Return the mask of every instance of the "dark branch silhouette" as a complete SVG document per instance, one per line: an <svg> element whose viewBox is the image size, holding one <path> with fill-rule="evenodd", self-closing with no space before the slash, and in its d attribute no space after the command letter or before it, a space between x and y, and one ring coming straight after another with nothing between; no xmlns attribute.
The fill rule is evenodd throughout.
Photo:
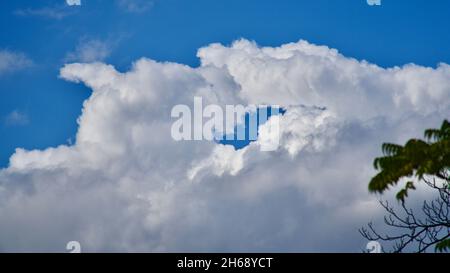
<svg viewBox="0 0 450 273"><path fill-rule="evenodd" d="M405 178L416 177L416 182L410 181L397 193L397 199L401 205L398 211L386 201L380 201L381 205L387 213L384 219L386 225L395 229L397 235L381 234L375 230L372 222L359 230L363 237L371 241L381 241L390 242L393 246L392 252L401 252L412 251L421 253L426 252L432 247L437 251L441 252L450 250L450 153L450 123L445 119L440 129L429 129L425 131L425 140L411 139L403 146L395 144L385 143L382 148L384 156L375 159L374 164L379 173L373 177L369 184L369 191L382 193L398 183ZM425 200L420 210L414 210L406 205L409 190L415 190L417 182L423 182L436 193L436 198L430 201Z"/></svg>
<svg viewBox="0 0 450 273"><path fill-rule="evenodd" d="M421 210L419 213L406 206L406 202L401 202L399 211L397 211L386 201L380 201L381 205L388 214L384 217L384 223L388 226L396 228L398 235L393 235L381 234L375 230L372 222L365 227L359 230L362 236L368 240L373 241L380 241L391 242L393 245L393 249L385 252L403 252L412 248L414 252L420 253L429 251L431 247L439 246L439 243L444 242L450 238L450 190L448 182L444 182L439 185L434 178L429 179L423 179L423 182L433 189L438 193L438 197L431 201L424 201Z"/></svg>

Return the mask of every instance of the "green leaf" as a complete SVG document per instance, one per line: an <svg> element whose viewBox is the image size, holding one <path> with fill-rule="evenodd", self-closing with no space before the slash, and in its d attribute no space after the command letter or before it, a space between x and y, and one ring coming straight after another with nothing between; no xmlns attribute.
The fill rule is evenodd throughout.
<svg viewBox="0 0 450 273"><path fill-rule="evenodd" d="M418 139L411 139L403 146L390 143L386 143L382 145L382 151L384 156L374 159L374 167L378 172L371 180L368 187L370 192L382 193L386 190L395 185L404 178L410 177L414 177L420 180L428 175L437 176L442 179L450 181L441 175L450 169L450 123L445 119L440 129L429 129L425 131L425 137L429 142ZM398 192L397 199L403 201L408 195L408 190L414 190L415 188L412 182L408 182L403 189Z"/></svg>
<svg viewBox="0 0 450 273"><path fill-rule="evenodd" d="M446 251L450 250L450 239L445 239L447 240L442 241L437 244L436 243L435 250L437 252L448 252Z"/></svg>
<svg viewBox="0 0 450 273"><path fill-rule="evenodd" d="M408 195L408 190L410 189L414 190L416 189L413 182L411 181L409 182L407 182L405 188L399 191L396 196L397 200L401 201L403 203Z"/></svg>

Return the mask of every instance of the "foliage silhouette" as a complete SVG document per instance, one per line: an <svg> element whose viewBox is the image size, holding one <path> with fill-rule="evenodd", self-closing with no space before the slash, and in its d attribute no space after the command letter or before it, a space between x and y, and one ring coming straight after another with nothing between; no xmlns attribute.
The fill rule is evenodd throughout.
<svg viewBox="0 0 450 273"><path fill-rule="evenodd" d="M436 252L450 251L450 124L446 119L440 129L429 129L424 132L425 140L415 139L409 140L404 146L388 143L381 145L384 156L374 159L374 168L379 171L371 180L369 184L369 192L382 193L406 178L412 180L406 182L403 188L397 193L396 198L400 201L403 214L398 213L388 202L379 201L388 214L384 218L385 224L403 232L399 235L381 235L374 228L372 223L368 223L368 228L359 229L362 236L369 240L378 240L394 242L394 252L403 252L409 247L415 247L417 252L425 252L433 245ZM416 189L415 183L423 182L438 193L438 198L431 201L424 201L420 214L406 207L405 201L408 196L408 191Z"/></svg>

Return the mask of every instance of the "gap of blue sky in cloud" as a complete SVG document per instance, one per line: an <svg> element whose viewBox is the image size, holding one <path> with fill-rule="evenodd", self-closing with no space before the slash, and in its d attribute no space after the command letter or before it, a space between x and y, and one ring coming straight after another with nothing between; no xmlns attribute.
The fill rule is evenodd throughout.
<svg viewBox="0 0 450 273"><path fill-rule="evenodd" d="M425 127L436 127L449 115L450 35L448 31L450 3L446 1L384 0L381 6L369 6L365 0L219 1L132 0L30 1L0 2L0 169L0 181L0 218L9 220L0 224L0 229L17 234L19 242L0 235L0 250L57 250L63 243L76 237L90 250L199 251L358 251L363 243L353 231L368 220L365 216L378 213L365 187L372 172L371 161L384 141L394 142L420 136ZM239 143L173 143L168 135L170 107L178 103L186 103L203 90L210 91L209 103L274 103L286 108L282 116L282 146L274 153L259 153L256 148L267 136L263 134L258 141ZM51 223L55 217L68 220L40 230L36 239L27 228L38 222ZM15 198L15 182L19 181L27 203ZM183 214L191 219L182 226L175 225ZM105 221L110 223L110 230L98 232ZM355 192L341 191L342 187L351 187ZM73 203L59 200L61 194ZM358 174L347 170L358 167ZM81 215L77 209L89 212ZM68 223L77 223L73 229Z"/></svg>
<svg viewBox="0 0 450 273"><path fill-rule="evenodd" d="M282 108L277 108L275 109L270 106L262 107L258 107L255 112L246 112L243 118L243 123L237 125L234 130L233 134L228 135L223 135L218 142L218 143L231 146L238 150L248 146L251 142L257 140L251 136L250 121L253 118L256 122L256 127L259 128L259 126L265 124L272 115L282 115L287 111ZM239 139L238 135L238 130L242 130L243 134L243 139ZM255 132L258 137L258 131L256 128Z"/></svg>

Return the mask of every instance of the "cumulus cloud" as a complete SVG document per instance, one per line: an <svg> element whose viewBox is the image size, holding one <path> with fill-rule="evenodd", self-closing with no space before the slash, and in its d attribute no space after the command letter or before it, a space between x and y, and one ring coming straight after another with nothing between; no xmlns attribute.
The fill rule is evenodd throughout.
<svg viewBox="0 0 450 273"><path fill-rule="evenodd" d="M110 55L112 50L112 46L109 42L97 39L82 39L76 47L74 51L66 54L65 61L68 62L87 62L102 61L106 59Z"/></svg>
<svg viewBox="0 0 450 273"><path fill-rule="evenodd" d="M10 72L12 72L26 68L31 66L33 63L24 53L7 50L3 49L5 50L0 50L0 75Z"/></svg>
<svg viewBox="0 0 450 273"><path fill-rule="evenodd" d="M275 47L261 47L247 40L239 40L229 46L212 44L197 51L202 65L197 68L175 63L161 63L143 58L137 61L129 72L119 72L113 66L98 62L89 64L67 64L60 70L60 77L66 80L84 84L93 90L92 96L84 102L75 144L42 150L17 149L10 159L9 167L0 171L0 246L3 251L64 251L65 244L73 239L81 242L84 251L360 251L367 243L358 235L357 228L380 215L375 196L368 195L367 184L373 172L372 163L383 142L402 142L411 137L420 136L425 128L438 126L448 115L450 107L450 68L446 63L430 68L414 65L384 69L376 65L343 56L336 50L302 41ZM238 151L229 146L206 141L175 142L171 137L171 108L177 104L193 105L194 96L202 96L205 104L278 104L287 110L284 115L270 118L280 118L280 147L276 151L263 152L258 148L273 137L262 126L258 140Z"/></svg>

